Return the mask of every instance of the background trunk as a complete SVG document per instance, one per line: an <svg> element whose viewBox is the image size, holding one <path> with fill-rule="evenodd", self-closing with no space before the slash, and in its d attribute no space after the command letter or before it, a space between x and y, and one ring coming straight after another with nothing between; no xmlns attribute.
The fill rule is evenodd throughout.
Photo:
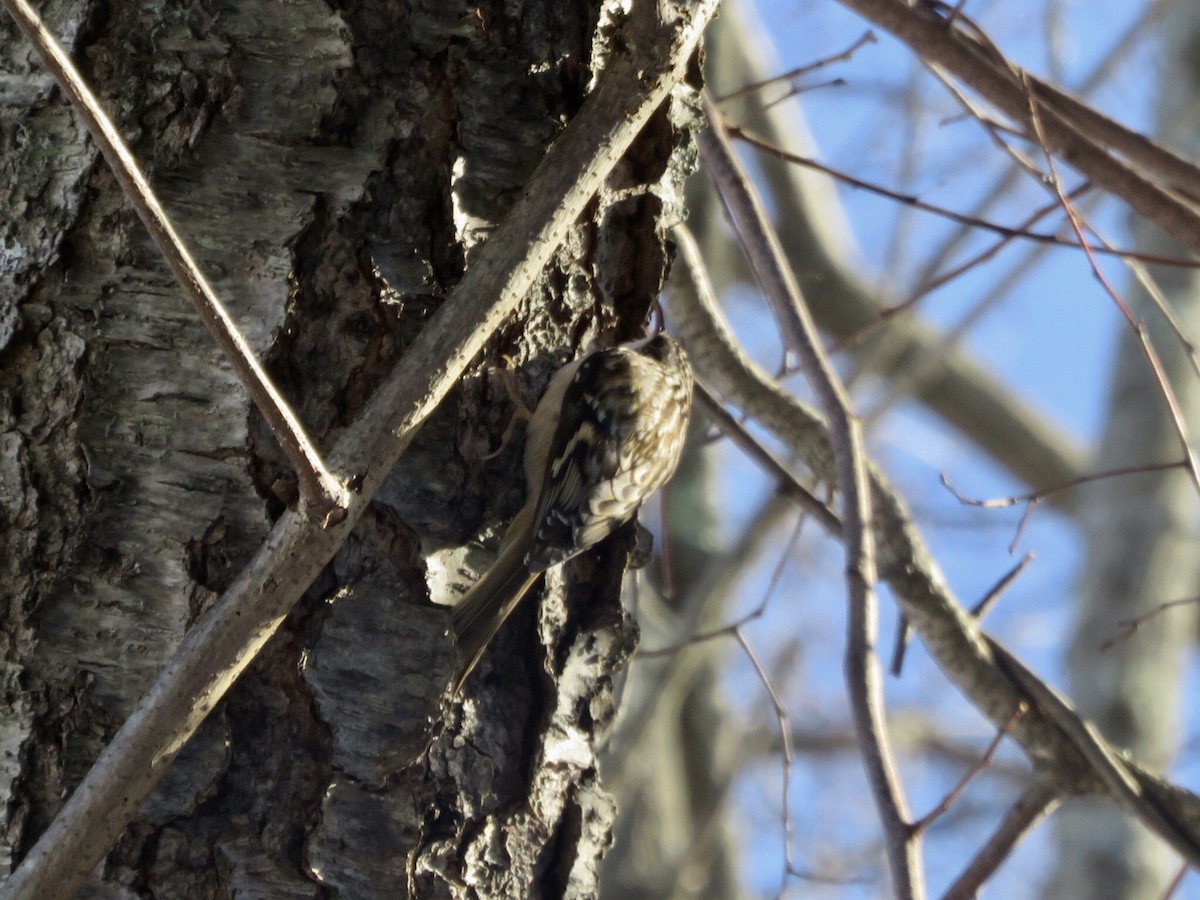
<svg viewBox="0 0 1200 900"><path fill-rule="evenodd" d="M1099 649L1123 621L1137 618L1163 603L1200 593L1200 572L1195 551L1196 493L1186 473L1175 470L1100 481L1087 493L1082 518L1088 551L1079 592L1079 619L1069 657L1070 691L1083 714L1095 721L1105 735L1151 765L1168 771L1181 743L1180 721L1185 662L1194 642L1197 619L1194 606L1183 606L1147 623L1141 633L1104 654ZM1066 804L1057 820L1058 866L1045 894L1057 898L1150 898L1162 896L1178 865L1167 847L1139 824L1105 804L1089 800ZM1154 376L1131 330L1123 326L1110 389L1108 420L1093 468L1097 471L1180 459L1179 441ZM1158 137L1174 149L1194 158L1200 151L1200 79L1194 51L1200 38L1200 8L1184 3L1173 9L1160 31L1163 44L1156 115ZM1200 417L1200 388L1184 347L1136 281L1125 292L1158 351L1194 436ZM1186 335L1200 332L1200 280L1192 268L1154 266L1149 269ZM1136 215L1130 221L1140 249L1169 256L1187 255L1182 246Z"/></svg>

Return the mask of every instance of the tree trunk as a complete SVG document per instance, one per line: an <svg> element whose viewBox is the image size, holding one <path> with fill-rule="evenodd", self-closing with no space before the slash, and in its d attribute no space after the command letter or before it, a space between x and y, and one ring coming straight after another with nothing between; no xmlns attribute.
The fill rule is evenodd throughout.
<svg viewBox="0 0 1200 900"><path fill-rule="evenodd" d="M1197 595L1200 573L1195 552L1196 490L1185 472L1178 470L1102 480L1087 488L1082 518L1088 548L1079 593L1079 622L1068 660L1071 696L1107 737L1153 767L1168 771L1180 746L1181 698L1188 652L1194 642L1197 618L1194 604L1173 608L1106 653L1099 648L1119 631L1122 622L1144 616L1163 603ZM1044 896L1058 898L1155 898L1163 895L1179 864L1166 845L1136 821L1109 805L1088 799L1066 803L1057 820L1058 863ZM1109 402L1109 414L1094 469L1100 471L1180 459L1180 444L1160 387L1131 330L1122 322ZM1156 129L1160 140L1192 157L1200 144L1196 103L1200 88L1194 52L1200 33L1200 9L1180 3L1166 19ZM1200 385L1179 339L1136 282L1125 293L1161 357L1169 383L1176 392L1193 441L1200 421ZM1200 330L1200 283L1193 269L1153 265L1149 268L1186 336L1194 340ZM1131 223L1140 249L1168 256L1187 256L1186 249L1138 216Z"/></svg>
<svg viewBox="0 0 1200 900"><path fill-rule="evenodd" d="M636 638L617 598L633 535L629 528L549 582L542 604L526 603L465 687L462 703L440 702L448 678L442 609L490 560L489 541L521 503L519 440L489 460L513 408L483 363L423 429L345 547L183 753L89 884L88 895L181 897L448 896L588 896L596 894L598 860L610 842L614 805L597 781L592 740L611 719L611 677ZM329 448L457 279L579 105L622 27L617 4L548 2L521 4L250 2L218 7L117 1L55 4L44 12L132 144L184 237L320 446ZM233 579L297 491L291 470L58 91L10 22L0 20L0 247L0 539L4 708L0 716L0 786L5 800L0 863L7 872L35 841L196 620ZM665 274L664 222L676 217L691 117L679 99L655 117L610 180L612 197L591 206L490 355L513 360L528 404L559 363L592 342L609 343L638 333Z"/></svg>

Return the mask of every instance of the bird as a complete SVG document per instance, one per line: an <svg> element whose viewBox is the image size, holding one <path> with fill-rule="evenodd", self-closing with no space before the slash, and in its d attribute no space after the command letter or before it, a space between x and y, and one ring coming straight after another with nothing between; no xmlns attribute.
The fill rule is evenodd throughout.
<svg viewBox="0 0 1200 900"><path fill-rule="evenodd" d="M693 374L684 349L663 331L644 338L586 354L556 371L527 425L525 450L526 501L505 534L496 561L451 610L451 622L461 664L452 691L457 694L495 634L543 572L586 551L634 517L643 502L672 478L682 453L692 404Z"/></svg>

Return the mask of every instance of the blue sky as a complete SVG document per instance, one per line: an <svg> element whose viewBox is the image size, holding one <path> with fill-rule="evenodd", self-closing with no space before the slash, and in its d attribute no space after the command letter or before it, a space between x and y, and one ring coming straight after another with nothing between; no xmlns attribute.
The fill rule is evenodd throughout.
<svg viewBox="0 0 1200 900"><path fill-rule="evenodd" d="M918 315L949 329L994 285L1019 272L1004 300L965 337L969 351L1024 399L1067 429L1082 446L1091 446L1103 421L1109 368L1122 323L1081 252L1059 249L1034 253L1029 244L1015 244L993 261L922 300ZM855 176L969 213L1006 164L1004 159L904 47L876 29L877 42L860 49L852 59L809 76L813 85L839 78L844 85L813 88L786 108L803 114L821 149L820 159ZM1003 496L1028 490L915 403L900 403L869 434L872 452L908 499L930 545L963 603L973 603L1016 559L1007 551L1021 510L980 510L961 507L937 482L942 471L970 496ZM796 724L838 730L847 728L841 669L844 596L840 583L841 549L811 530L790 557L769 617L748 629L749 638L769 657L781 634L805 634L800 668L786 684L789 713ZM1145 7L1142 2L969 2L964 9L1013 60L1072 89L1081 85ZM1019 546L1038 555L988 621L990 628L1054 685L1063 685L1061 660L1071 622L1071 596L1080 563L1079 535L1062 517L1043 509L1032 518ZM851 756L820 764L798 755L792 778L793 851L799 866L815 869L840 857L847 847L863 848L877 828L858 762ZM845 187L839 191L870 280L901 297L926 258L957 226ZM812 62L850 46L870 26L831 0L764 2L757 7L769 25L782 70ZM747 882L769 897L778 889L781 860L779 756L757 762L740 783L736 803L744 824ZM957 810L990 809L982 816L963 815L930 833L924 851L931 895L940 893L986 836L1015 794L1011 781L988 775L974 783ZM921 649L915 650L902 680L887 683L889 709L895 714L911 709L949 729L964 743L985 749L993 730L946 683ZM1130 126L1146 130L1156 78L1151 29L1087 96L1088 101ZM753 289L742 287L724 298L738 333L766 365L774 366L779 352L771 320ZM1048 871L1048 829L1044 825L992 883L991 897L1027 896ZM730 511L730 535L769 488L734 450L718 445ZM731 647L730 703L748 730L773 728L770 707L748 664ZM961 770L941 763L908 758L901 763L910 801L919 814L938 801ZM1050 197L1027 178L986 217L1013 226ZM826 887L792 879L789 897L879 897L882 883ZM1124 209L1104 200L1091 210L1091 221L1121 246L1129 243ZM773 553L758 561L745 587L744 605L753 608L787 543L780 533ZM894 613L884 597L880 646L886 654L893 635ZM871 874L882 856L858 859L856 872ZM1000 759L1019 768L1023 757L1008 745ZM971 238L964 255L994 239L985 234ZM1126 280L1119 265L1105 270L1118 286ZM1194 878L1176 896L1200 895ZM1050 216L1041 228L1059 228L1062 216Z"/></svg>

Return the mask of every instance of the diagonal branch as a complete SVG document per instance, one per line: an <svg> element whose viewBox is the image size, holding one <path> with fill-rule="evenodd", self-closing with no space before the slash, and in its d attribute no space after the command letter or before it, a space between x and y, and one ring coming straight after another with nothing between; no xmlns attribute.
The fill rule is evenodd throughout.
<svg viewBox="0 0 1200 900"><path fill-rule="evenodd" d="M1194 822L1190 821L1161 796L1152 783L1139 779L1122 752L1116 750L1105 741L1094 724L1080 716L1072 706L1026 667L996 640L988 637L988 645L998 664L1033 700L1045 716L1063 730L1106 787L1108 796L1120 807L1138 819L1170 845L1193 867L1200 867L1200 852L1194 832Z"/></svg>
<svg viewBox="0 0 1200 900"><path fill-rule="evenodd" d="M1187 471L1195 487L1200 491L1200 467L1192 449L1185 416L1158 354L1142 321L1137 318L1130 307L1110 283L1099 266L1087 241L1079 215L1065 193L1053 158L1046 143L1045 128L1030 80L1026 76L1025 80L1029 93L1029 116L1034 135L1045 153L1051 184L1086 254L1094 275L1117 306L1137 337L1140 348L1154 374L1156 382L1167 406L1171 422L1181 446ZM1186 338L1179 333L1180 339L1187 343Z"/></svg>
<svg viewBox="0 0 1200 900"><path fill-rule="evenodd" d="M1200 169L1150 140L1093 111L1064 92L1028 74L1003 57L980 30L959 16L947 20L933 11L933 4L911 4L897 0L841 0L842 4L904 41L926 62L940 67L965 83L1032 136L1026 78L1039 107L1047 147L1095 184L1127 202L1135 210L1200 254L1200 212L1190 201L1200 197Z"/></svg>
<svg viewBox="0 0 1200 900"><path fill-rule="evenodd" d="M83 120L150 235L269 426L296 471L300 489L311 513L320 517L347 506L350 495L346 485L328 468L293 410L266 373L244 335L198 267L179 234L175 230L126 143L65 52L26 0L1 0L34 46Z"/></svg>
<svg viewBox="0 0 1200 900"><path fill-rule="evenodd" d="M1084 463L1085 455L1071 436L1020 399L958 348L945 353L945 336L917 318L899 317L889 322L887 355L859 354L854 363L886 381L938 356L939 363L915 387L915 398L1029 486L1060 482L1076 475ZM851 241L832 185L809 170L781 163L773 157L764 156L757 161L778 205L778 221L788 223L779 235L820 327L833 339L845 340L871 326L892 302L864 281L860 270L844 262ZM710 69L726 88L761 79L783 67L773 58L769 31L748 7L726 6L705 40ZM816 156L814 144L796 115L768 114L758 93L745 95L746 107L721 108L742 121L750 121L773 144ZM726 280L739 277L739 259L722 260L718 275Z"/></svg>
<svg viewBox="0 0 1200 900"><path fill-rule="evenodd" d="M1150 0L1135 19L1090 67L1073 88L1082 97L1090 96L1111 77L1117 67L1115 62L1126 58L1139 41L1143 40L1150 27L1160 21L1175 0ZM924 284L947 264L970 236L972 230L964 225L953 233L932 252L913 281L917 284ZM980 198L973 210L973 215L982 216L992 209L1002 197L1008 196L1025 168L1019 163L1006 169L979 194ZM941 71L933 67L932 73L941 80L954 98L970 112L974 105ZM1022 269L1029 268L1034 256L1045 252L1045 246L1026 254L1026 259L1018 264ZM1017 158L1018 154L1006 143L998 149Z"/></svg>
<svg viewBox="0 0 1200 900"><path fill-rule="evenodd" d="M1004 817L999 826L981 849L972 859L963 872L942 896L942 900L972 900L977 897L983 885L1008 858L1017 845L1022 840L1053 811L1060 801L1060 794L1057 786L1043 780L1034 780Z"/></svg>
<svg viewBox="0 0 1200 900"><path fill-rule="evenodd" d="M1009 731L1044 777L1065 793L1105 795L1167 839L1192 865L1200 869L1200 797L1159 777L1135 761L1113 750L1092 726L980 627L979 621L956 599L901 500L881 472L869 463L880 574L942 671L996 727L1004 727L1021 703L1031 708ZM672 315L699 376L796 454L819 478L831 480L835 475L827 427L819 414L776 385L770 377L743 355L711 297L700 292L678 291Z"/></svg>
<svg viewBox="0 0 1200 900"><path fill-rule="evenodd" d="M217 603L184 638L177 653L10 879L0 889L2 900L53 900L72 896L109 849L191 735L273 633L289 610L337 551L426 417L436 408L494 332L524 296L597 188L681 77L718 0L672 6L676 18L640 40L627 56L614 57L574 120L553 145L508 216L479 251L460 282L335 447L331 459L339 471L349 472L357 489L340 520L325 525L293 509L283 515L253 559Z"/></svg>
<svg viewBox="0 0 1200 900"><path fill-rule="evenodd" d="M786 163L803 166L848 186L945 219L966 228L971 228L997 235L1005 241L1021 240L1046 246L1090 251L1096 254L1184 268L1200 268L1200 261L1145 252L1134 249L1111 247L1089 247L1077 239L1073 241L1054 233L1033 231L1032 222L1059 206L1053 205L1040 211L1028 221L1010 227L972 214L966 214L923 200L919 196L889 188L881 184L863 179L806 155L790 151L744 126L726 124L726 130L729 135ZM888 310L888 315L894 315L893 308Z"/></svg>

